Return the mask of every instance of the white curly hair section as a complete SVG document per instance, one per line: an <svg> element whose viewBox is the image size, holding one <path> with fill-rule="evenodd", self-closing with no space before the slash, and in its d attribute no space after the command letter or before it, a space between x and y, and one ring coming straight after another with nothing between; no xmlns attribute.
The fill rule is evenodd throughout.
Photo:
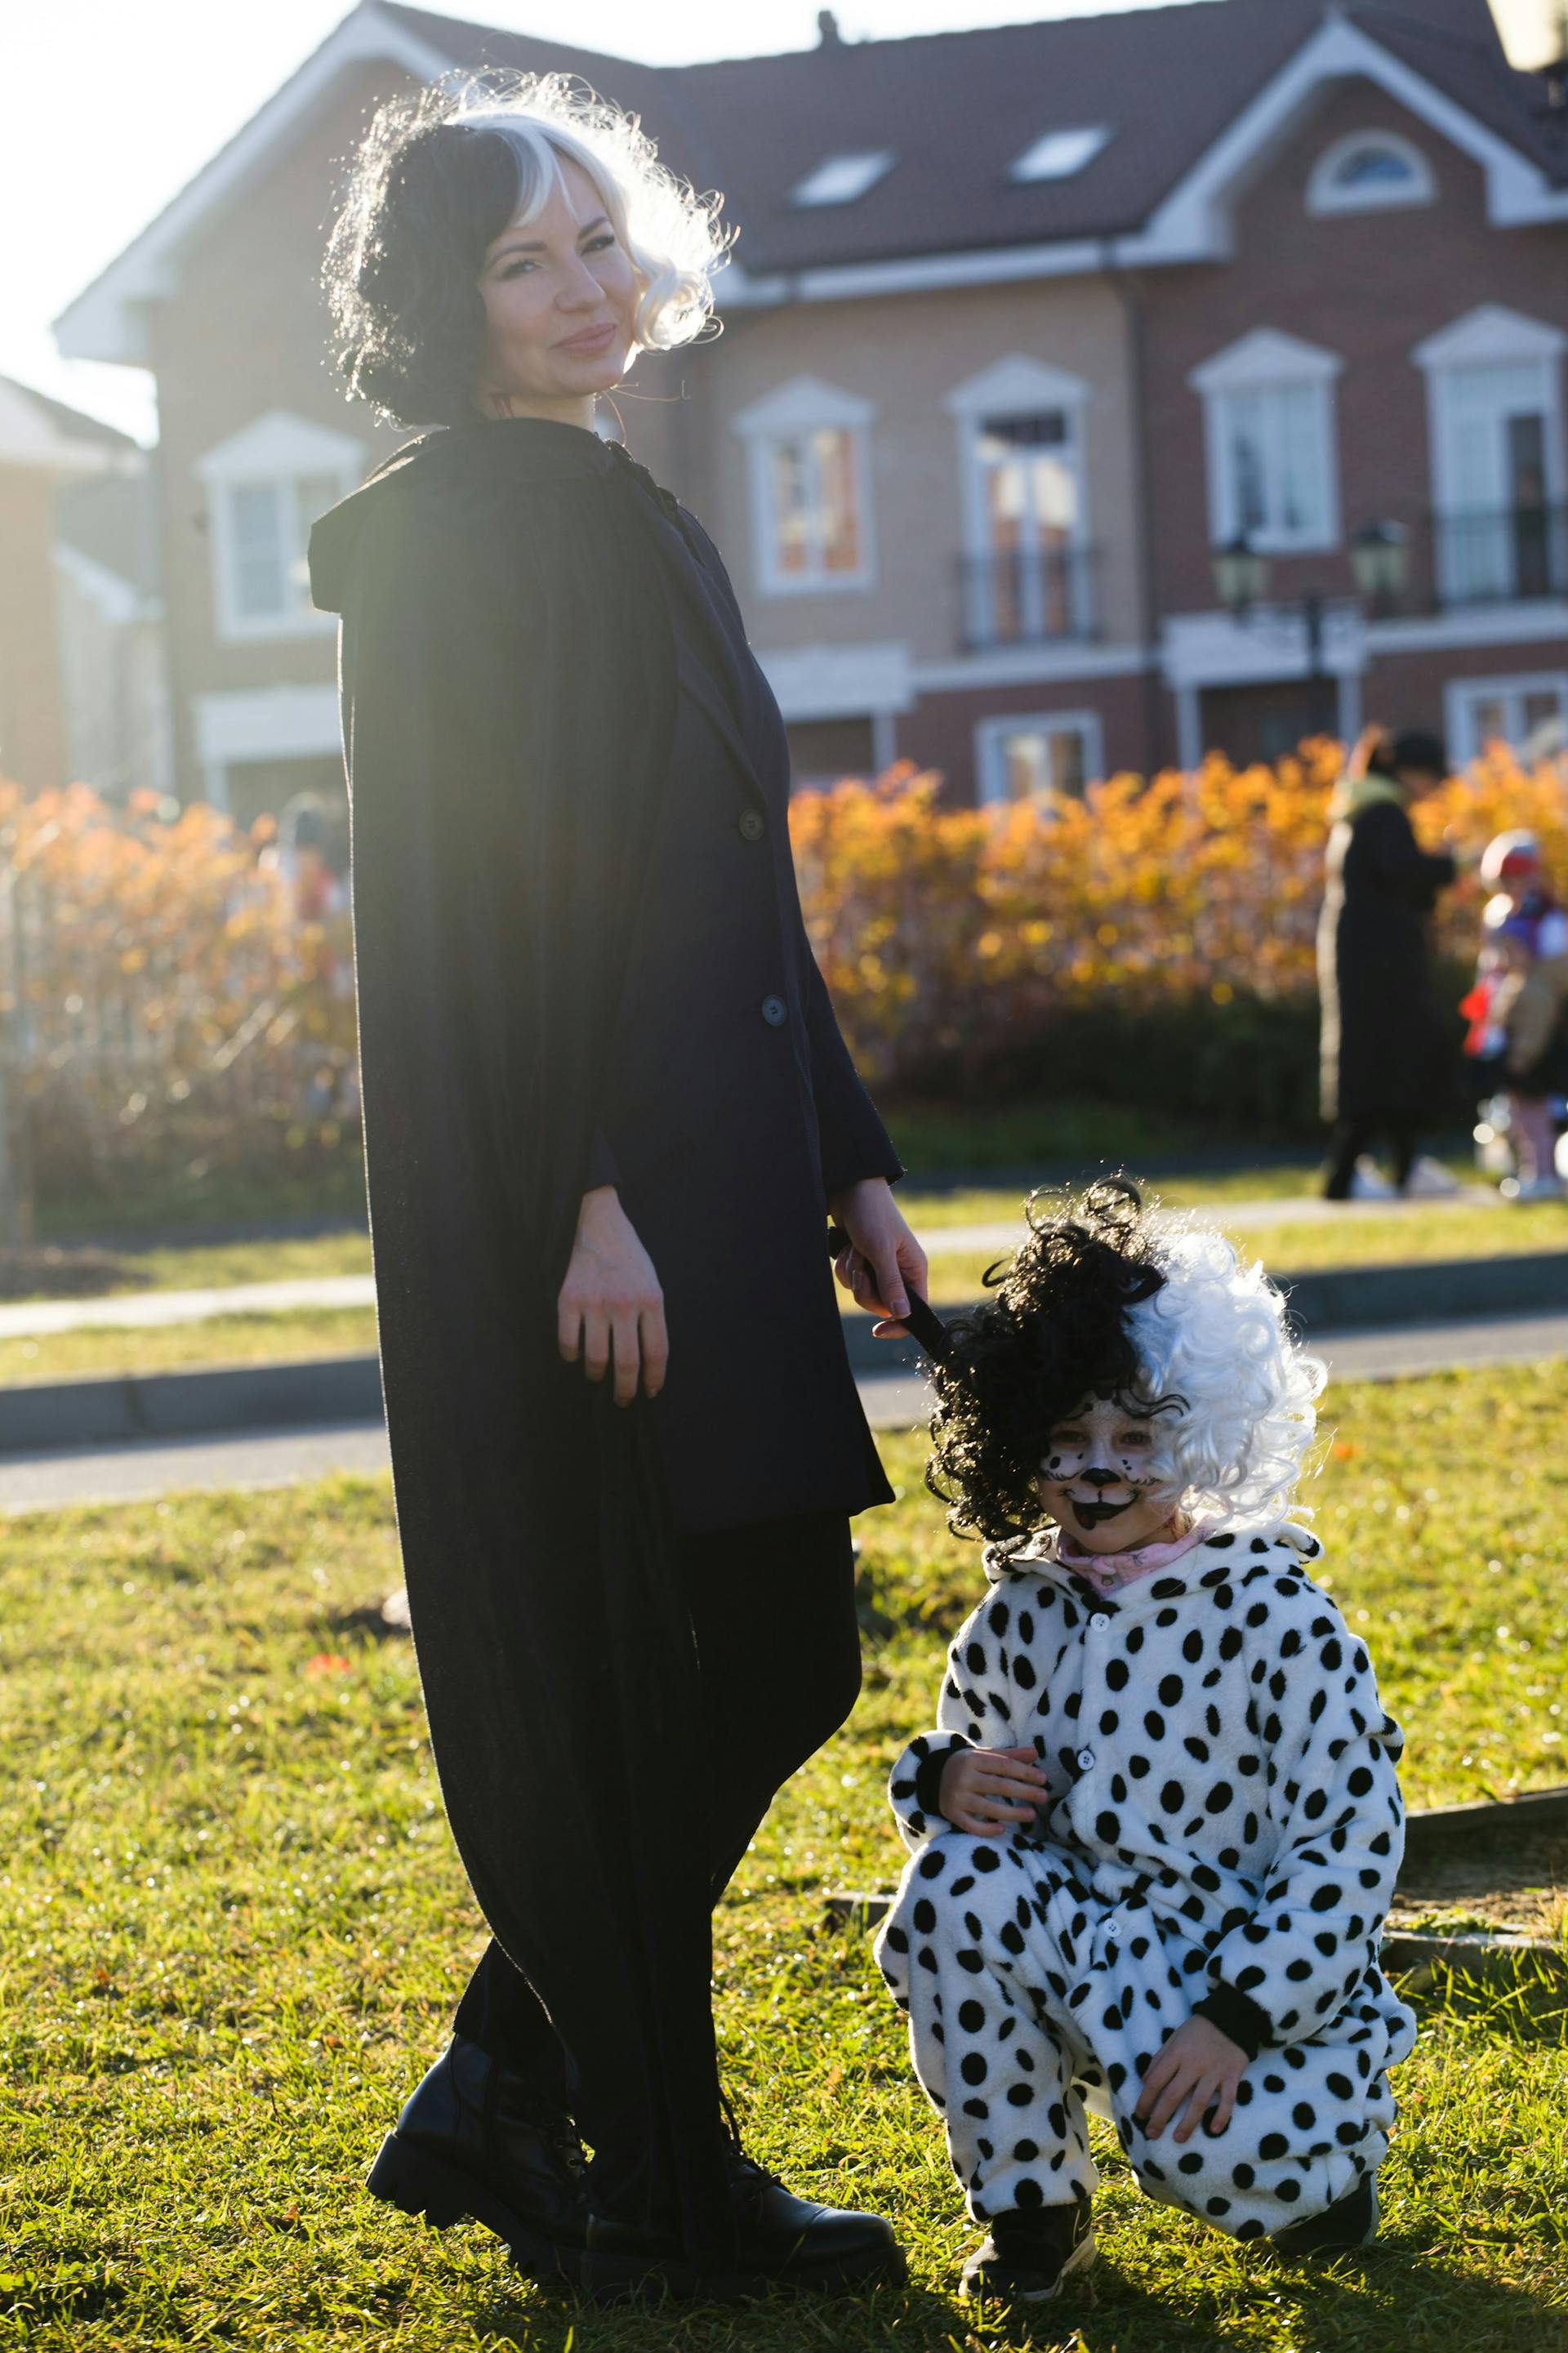
<svg viewBox="0 0 1568 2353"><path fill-rule="evenodd" d="M720 227L721 194L699 195L663 164L637 117L625 113L573 76L522 76L498 90L493 76L472 87L451 119L455 126L498 133L513 148L519 165L519 201L512 226L528 225L543 210L561 178L560 158L574 161L589 177L641 283L635 337L644 349L671 349L695 342L712 325L712 278L727 260L734 232Z"/></svg>
<svg viewBox="0 0 1568 2353"><path fill-rule="evenodd" d="M1128 1312L1128 1328L1140 1360L1146 1394L1152 1399L1173 1394L1184 1401L1177 1410L1155 1419L1161 1476L1181 1493L1184 1506L1191 1514L1253 1525L1277 1522L1294 1507L1296 1491L1316 1433L1316 1406L1326 1382L1328 1367L1289 1333L1284 1297L1258 1263L1242 1261L1229 1241L1214 1230L1173 1229L1162 1235L1158 1250L1167 1279L1160 1291Z"/></svg>

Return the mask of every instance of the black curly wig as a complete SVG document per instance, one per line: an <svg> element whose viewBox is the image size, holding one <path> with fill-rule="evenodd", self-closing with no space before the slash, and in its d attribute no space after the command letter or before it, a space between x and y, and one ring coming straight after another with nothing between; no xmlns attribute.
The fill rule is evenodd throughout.
<svg viewBox="0 0 1568 2353"><path fill-rule="evenodd" d="M487 314L478 283L487 250L511 218L520 189L517 160L503 139L453 123L464 92L439 84L392 100L379 110L361 150L328 244L323 279L332 322L334 361L350 391L399 426L455 424L472 411Z"/></svg>
<svg viewBox="0 0 1568 2353"><path fill-rule="evenodd" d="M1045 1439L1087 1397L1107 1398L1142 1416L1176 1410L1183 1401L1174 1395L1152 1400L1139 1395L1140 1365L1127 1325L1127 1312L1164 1287L1152 1222L1137 1186L1115 1176L1092 1185L1078 1200L1035 1194L1026 1207L1029 1235L1011 1260L988 1271L985 1280L996 1295L949 1324L949 1345L931 1373L938 1401L930 1427L933 1442L926 1474L928 1486L946 1505L952 1532L1003 1544L1019 1540L1040 1526L1042 1509L1037 1486Z"/></svg>

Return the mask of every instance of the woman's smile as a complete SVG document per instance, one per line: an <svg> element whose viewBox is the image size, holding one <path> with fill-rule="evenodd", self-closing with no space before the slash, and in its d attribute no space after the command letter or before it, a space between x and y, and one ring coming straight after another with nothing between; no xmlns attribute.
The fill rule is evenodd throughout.
<svg viewBox="0 0 1568 2353"><path fill-rule="evenodd" d="M556 348L585 354L596 353L605 348L617 332L616 322L610 321L562 339Z"/></svg>

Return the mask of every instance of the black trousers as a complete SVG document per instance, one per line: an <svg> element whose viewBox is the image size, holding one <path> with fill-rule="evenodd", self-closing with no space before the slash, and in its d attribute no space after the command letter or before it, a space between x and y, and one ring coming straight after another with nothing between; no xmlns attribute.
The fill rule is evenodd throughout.
<svg viewBox="0 0 1568 2353"><path fill-rule="evenodd" d="M1384 1136L1389 1143L1394 1187L1402 1191L1409 1177L1417 1149L1414 1123L1387 1119L1381 1121L1341 1120L1334 1127L1331 1140L1331 1164L1323 1190L1328 1198L1348 1198L1357 1160Z"/></svg>
<svg viewBox="0 0 1568 2353"><path fill-rule="evenodd" d="M848 1716L859 1691L860 1662L850 1526L839 1514L815 1514L676 1538L699 1659L710 1771L709 1846L713 1902L721 1897L779 1788ZM660 2157L616 2129L616 2085L598 2081L593 2048L564 2049L531 1984L492 1939L480 1959L458 2010L454 2029L525 2080L541 2110L563 2108L600 2123L592 2171L593 2203L604 2212L647 2211L649 2172ZM605 2000L615 2000L616 1956L578 1952L581 1970L604 1981ZM568 1911L553 1926L569 1949L574 1946L574 1925ZM650 1755L647 1769L657 1777L659 1759Z"/></svg>

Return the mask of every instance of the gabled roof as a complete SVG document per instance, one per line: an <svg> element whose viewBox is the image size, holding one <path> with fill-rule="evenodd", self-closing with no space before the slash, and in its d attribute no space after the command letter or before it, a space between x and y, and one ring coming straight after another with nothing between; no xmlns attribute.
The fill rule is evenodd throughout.
<svg viewBox="0 0 1568 2353"><path fill-rule="evenodd" d="M574 73L644 119L665 160L700 189L720 187L742 232L735 262L720 281L723 306L1102 268L1110 258L1152 263L1220 256L1226 248L1229 202L1258 160L1335 78L1366 72L1484 166L1494 221L1568 219L1568 143L1554 136L1535 80L1508 69L1486 0L1201 0L1121 13L893 40L828 42L808 52L658 69L384 0L363 0L317 53L57 324L63 352L99 358L142 359L139 304L171 290L178 249L193 223L262 161L278 134L348 66L380 57L424 78L489 65ZM875 149L893 152L898 162L856 202L803 207L792 192L828 157ZM1009 168L1047 131L1103 124L1111 134L1079 171L1061 178L1018 181Z"/></svg>

